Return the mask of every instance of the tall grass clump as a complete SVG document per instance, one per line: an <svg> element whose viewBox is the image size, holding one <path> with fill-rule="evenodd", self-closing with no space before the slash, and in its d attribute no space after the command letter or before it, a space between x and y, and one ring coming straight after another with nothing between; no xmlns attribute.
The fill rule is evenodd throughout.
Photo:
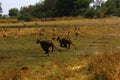
<svg viewBox="0 0 120 80"><path fill-rule="evenodd" d="M120 80L120 57L119 59L120 55L120 54L116 53L118 54L114 53L115 54L111 53L98 53L100 54L95 54L92 56L91 56L89 64L88 68L89 66L88 70L90 75L89 77L89 80Z"/></svg>

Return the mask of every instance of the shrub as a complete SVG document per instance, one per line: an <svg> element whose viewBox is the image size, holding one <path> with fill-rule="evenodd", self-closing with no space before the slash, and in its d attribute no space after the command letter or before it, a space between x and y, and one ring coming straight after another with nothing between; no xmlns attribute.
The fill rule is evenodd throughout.
<svg viewBox="0 0 120 80"><path fill-rule="evenodd" d="M18 19L19 20L28 21L32 21L32 16L31 15L26 13L27 14L21 14L20 18L19 16Z"/></svg>
<svg viewBox="0 0 120 80"><path fill-rule="evenodd" d="M94 9L93 8L91 9L87 9L84 15L84 17L89 18L91 18L95 17L96 13Z"/></svg>
<svg viewBox="0 0 120 80"><path fill-rule="evenodd" d="M98 9L97 11L96 9L96 16L97 18L101 18L105 17L105 13L102 9Z"/></svg>

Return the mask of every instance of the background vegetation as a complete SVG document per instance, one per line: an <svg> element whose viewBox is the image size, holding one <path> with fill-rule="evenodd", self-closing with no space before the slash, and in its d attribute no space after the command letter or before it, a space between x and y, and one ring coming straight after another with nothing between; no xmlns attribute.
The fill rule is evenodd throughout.
<svg viewBox="0 0 120 80"><path fill-rule="evenodd" d="M74 16L83 16L87 18L104 18L104 17L113 15L116 16L120 16L120 0L108 0L106 4L104 4L100 7L96 9L96 10L92 8L90 10L89 5L92 1L93 0L51 0L53 1L49 0L45 0L42 2L37 3L34 5L30 5L25 7L21 7L21 9L19 10L15 8L10 9L9 12L9 16L13 17L17 17L18 19L19 20L30 21L34 18L46 18L57 17ZM2 10L1 8L0 12Z"/></svg>

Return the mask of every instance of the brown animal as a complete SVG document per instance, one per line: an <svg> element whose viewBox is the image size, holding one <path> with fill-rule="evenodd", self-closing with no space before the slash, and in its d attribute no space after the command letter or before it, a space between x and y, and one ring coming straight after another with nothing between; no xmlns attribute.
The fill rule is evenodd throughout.
<svg viewBox="0 0 120 80"><path fill-rule="evenodd" d="M76 50L76 47L72 42L70 39L71 38L62 38L58 37L57 40L58 42L59 40L60 46L65 48L70 49L71 43L75 48Z"/></svg>
<svg viewBox="0 0 120 80"><path fill-rule="evenodd" d="M57 30L58 29L54 28L52 30L53 32Z"/></svg>
<svg viewBox="0 0 120 80"><path fill-rule="evenodd" d="M79 33L77 30L75 33L75 40L77 40Z"/></svg>
<svg viewBox="0 0 120 80"><path fill-rule="evenodd" d="M7 39L8 36L5 32L3 35L3 39Z"/></svg>
<svg viewBox="0 0 120 80"><path fill-rule="evenodd" d="M7 32L7 28L3 28L3 31L6 32Z"/></svg>
<svg viewBox="0 0 120 80"><path fill-rule="evenodd" d="M43 32L39 32L39 36L43 36L45 34Z"/></svg>
<svg viewBox="0 0 120 80"><path fill-rule="evenodd" d="M15 40L16 39L19 37L18 33L15 33L14 36Z"/></svg>
<svg viewBox="0 0 120 80"><path fill-rule="evenodd" d="M51 50L53 53L55 47L60 53L62 51L56 48L51 40L41 40L37 39L36 43L41 45L41 48L45 51L45 55L46 53L49 57L49 53L50 51L49 49L51 46L52 50Z"/></svg>

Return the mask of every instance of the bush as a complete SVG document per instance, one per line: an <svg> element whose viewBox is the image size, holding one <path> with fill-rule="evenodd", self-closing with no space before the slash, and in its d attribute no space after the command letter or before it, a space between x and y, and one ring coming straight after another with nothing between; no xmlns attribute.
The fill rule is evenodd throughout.
<svg viewBox="0 0 120 80"><path fill-rule="evenodd" d="M19 14L19 10L17 8L13 8L9 10L9 16L13 17L17 17Z"/></svg>
<svg viewBox="0 0 120 80"><path fill-rule="evenodd" d="M97 18L101 18L105 17L105 11L104 11L100 8L101 9L97 9L96 12L96 16Z"/></svg>
<svg viewBox="0 0 120 80"><path fill-rule="evenodd" d="M120 8L116 9L114 11L114 15L120 17Z"/></svg>
<svg viewBox="0 0 120 80"><path fill-rule="evenodd" d="M20 18L19 16L18 19L19 20L28 21L32 21L32 17L33 18L30 14L21 14Z"/></svg>
<svg viewBox="0 0 120 80"><path fill-rule="evenodd" d="M107 10L106 6L103 5L102 7L96 9L92 8L87 10L86 11L84 15L86 18L95 18L93 17L100 18L104 18L106 15Z"/></svg>
<svg viewBox="0 0 120 80"><path fill-rule="evenodd" d="M84 17L89 18L91 18L95 17L96 13L94 9L93 8L91 9L87 9L84 15Z"/></svg>

